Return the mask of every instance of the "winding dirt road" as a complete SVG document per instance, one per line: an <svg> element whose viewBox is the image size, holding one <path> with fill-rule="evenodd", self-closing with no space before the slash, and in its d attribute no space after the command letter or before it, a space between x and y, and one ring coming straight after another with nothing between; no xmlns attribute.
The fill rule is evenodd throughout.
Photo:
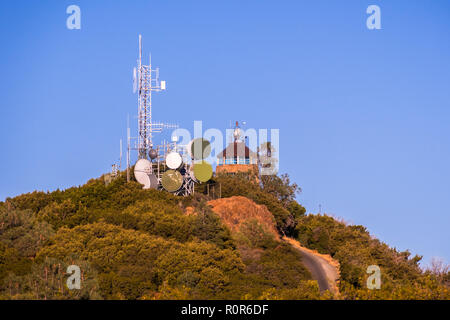
<svg viewBox="0 0 450 320"><path fill-rule="evenodd" d="M288 243L300 252L302 256L302 260L306 268L310 271L313 278L318 281L319 288L321 292L328 290L334 295L337 296L339 295L337 284L339 277L339 263L328 255L321 254L314 251L301 246L299 242L291 238L287 237L283 237L282 240Z"/></svg>
<svg viewBox="0 0 450 320"><path fill-rule="evenodd" d="M233 232L238 231L242 223L251 219L256 219L264 228L268 232L274 235L275 239L279 239L272 215L265 205L258 205L251 200L241 196L234 196L229 198L223 198L209 201L208 205L212 206L214 211L230 229ZM304 247L297 241L291 238L283 237L282 240L289 244L301 253L303 263L310 272L313 279L318 281L319 288L321 292L328 290L337 298L339 294L336 281L339 279L339 264L328 255L324 255ZM192 214L194 208L186 209L186 214Z"/></svg>

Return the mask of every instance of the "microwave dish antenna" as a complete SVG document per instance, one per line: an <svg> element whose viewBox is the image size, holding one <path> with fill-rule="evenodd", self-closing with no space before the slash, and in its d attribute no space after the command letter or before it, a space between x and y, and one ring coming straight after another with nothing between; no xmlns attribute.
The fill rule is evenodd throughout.
<svg viewBox="0 0 450 320"><path fill-rule="evenodd" d="M139 159L136 163L135 165L134 172L135 177L137 181L138 182L143 185L143 189L149 189L151 186L151 182L150 175L152 175L152 164L149 160L145 159Z"/></svg>
<svg viewBox="0 0 450 320"><path fill-rule="evenodd" d="M171 169L177 169L181 166L183 161L181 156L178 152L172 151L166 155L166 165Z"/></svg>

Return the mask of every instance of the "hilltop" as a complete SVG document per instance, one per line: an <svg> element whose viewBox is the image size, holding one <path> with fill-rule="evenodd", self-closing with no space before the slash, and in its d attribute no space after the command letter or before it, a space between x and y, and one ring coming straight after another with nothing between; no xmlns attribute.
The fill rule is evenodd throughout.
<svg viewBox="0 0 450 320"><path fill-rule="evenodd" d="M213 199L202 193L204 185L199 185L195 194L188 197L178 197L164 191L142 189L141 185L133 181L127 184L123 174L106 185L103 178L93 179L82 186L51 192L34 192L7 199L0 203L0 298L7 299L311 299L449 299L449 270L423 271L418 264L421 257L398 251L371 236L363 226L348 225L329 216L310 214L294 199L300 188L286 176L264 176L260 182L245 174L219 175L213 179L221 185L222 199ZM290 241L297 241L298 246L327 257L335 263L339 276L337 286L339 293L321 290L302 254ZM82 272L82 290L68 290L65 284L67 265L79 265ZM368 290L366 286L368 265L378 265L383 273L381 290Z"/></svg>

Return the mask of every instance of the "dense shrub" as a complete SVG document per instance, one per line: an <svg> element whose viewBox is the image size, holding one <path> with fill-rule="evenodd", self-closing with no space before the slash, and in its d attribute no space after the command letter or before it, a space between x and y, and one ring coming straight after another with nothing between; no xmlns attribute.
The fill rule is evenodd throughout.
<svg viewBox="0 0 450 320"><path fill-rule="evenodd" d="M33 257L40 247L44 245L46 240L54 233L52 226L44 221L38 221L32 211L28 210L22 210L0 209L0 242L17 250L18 254L24 257Z"/></svg>
<svg viewBox="0 0 450 320"><path fill-rule="evenodd" d="M277 239L279 235L295 236L304 246L330 255L340 263L340 296L345 299L450 299L448 290L450 275L447 268L441 267L423 272L418 265L420 257L410 257L409 251L399 252L374 238L361 226L351 226L324 215L305 215L305 209L294 200L300 189L285 176L220 175L214 179L221 185L222 197L243 196L256 207L252 200L264 209L263 219L255 219L250 211L230 214L229 219L242 219L236 223L221 219L206 202L212 199L198 192L188 197L178 197L164 191L145 190L136 182L127 183L123 173L106 185L102 178L89 180L85 185L52 192L33 192L0 202L0 299L329 299L330 295L320 293L316 282L302 264L301 254ZM80 291L69 291L65 286L65 269L70 263L81 266L84 286ZM372 264L380 266L382 273L382 290L368 290L365 285L367 278L367 266Z"/></svg>
<svg viewBox="0 0 450 320"><path fill-rule="evenodd" d="M420 256L410 257L409 251L399 252L371 236L364 226L348 225L326 215L315 215L311 214L298 219L296 230L298 240L306 247L317 250L321 253L329 254L340 262L340 290L343 298L354 299L378 298L385 299L423 299L427 297L450 297L448 287L440 284L434 275L424 273L419 266ZM366 268L371 265L376 265L380 267L381 271L382 290L368 290L366 283L368 276Z"/></svg>
<svg viewBox="0 0 450 320"><path fill-rule="evenodd" d="M95 223L90 225L76 227L72 229L61 228L48 245L38 253L36 259L40 261L48 257L62 260L71 257L89 262L92 267L98 272L100 291L105 298L120 298L135 299L156 290L165 280L170 285L176 285L179 278L189 270L199 278L198 289L202 294L202 272L208 267L215 268L224 274L243 271L243 265L236 252L230 249L221 249L215 245L200 241L182 243L153 236L138 231L130 230L104 223Z"/></svg>

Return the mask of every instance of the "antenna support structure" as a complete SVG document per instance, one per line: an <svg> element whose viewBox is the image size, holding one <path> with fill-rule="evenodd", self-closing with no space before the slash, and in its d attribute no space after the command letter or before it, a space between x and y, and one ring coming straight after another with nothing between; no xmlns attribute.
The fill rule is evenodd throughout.
<svg viewBox="0 0 450 320"><path fill-rule="evenodd" d="M133 72L136 76L135 81L136 82L135 87L138 94L138 137L137 146L139 159L147 159L149 150L153 147L152 135L157 132L161 132L163 128L169 128L174 126L158 122L152 122L152 92L159 92L166 89L166 81L159 81L159 68L152 68L151 59L151 54L150 56L148 65L142 64L142 36L139 34L139 56L137 68L137 72Z"/></svg>
<svg viewBox="0 0 450 320"><path fill-rule="evenodd" d="M150 150L154 147L152 138L154 133L158 133L167 128L177 128L177 125L158 122L154 122L152 118L152 92L160 92L166 90L166 82L159 79L159 68L152 68L151 55L149 57L149 65L143 63L142 44L142 36L139 34L139 56L137 62L137 66L133 70L133 92L138 94L138 133L137 137L130 137L129 123L127 126L127 181L131 180L129 172L131 162L130 155L130 150L137 150L138 159L148 159Z"/></svg>

